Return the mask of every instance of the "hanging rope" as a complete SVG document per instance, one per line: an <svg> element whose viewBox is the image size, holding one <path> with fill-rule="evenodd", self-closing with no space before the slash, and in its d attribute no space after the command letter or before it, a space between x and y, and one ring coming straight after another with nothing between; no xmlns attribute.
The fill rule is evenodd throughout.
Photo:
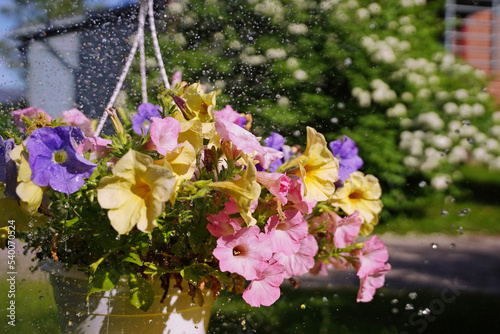
<svg viewBox="0 0 500 334"><path fill-rule="evenodd" d="M145 0L141 0L140 2L138 30L128 57L127 57L125 65L119 78L117 84L101 118L95 132L94 137L98 137L103 128L108 116L108 109L112 108L116 100L125 80L131 66L132 62L141 40L144 41L144 32L146 9L145 11L146 4Z"/></svg>
<svg viewBox="0 0 500 334"><path fill-rule="evenodd" d="M154 15L153 0L148 0L149 18L150 27L155 54L158 62L158 66L159 66L162 79L166 88L170 90L170 85L165 69L158 41L154 19Z"/></svg>

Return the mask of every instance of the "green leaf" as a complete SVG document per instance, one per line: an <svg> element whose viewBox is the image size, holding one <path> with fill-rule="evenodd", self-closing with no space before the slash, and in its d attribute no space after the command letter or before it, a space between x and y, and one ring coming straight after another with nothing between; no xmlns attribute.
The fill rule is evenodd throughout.
<svg viewBox="0 0 500 334"><path fill-rule="evenodd" d="M138 265L142 267L143 263L140 258L140 257L137 252L133 250L129 250L125 255L125 256L123 259L124 262L130 262Z"/></svg>
<svg viewBox="0 0 500 334"><path fill-rule="evenodd" d="M199 264L194 264L187 267L182 270L181 273L182 277L189 282L196 282L200 281L201 277L205 276L212 272L213 270L210 266L204 263L197 263Z"/></svg>
<svg viewBox="0 0 500 334"><path fill-rule="evenodd" d="M150 308L154 300L154 293L151 284L141 277L134 274L130 274L129 279L129 287L131 292L130 297L130 301L132 305L141 310L146 311Z"/></svg>
<svg viewBox="0 0 500 334"><path fill-rule="evenodd" d="M145 262L144 265L149 268L145 270L144 269L144 274L150 275L153 279L155 275L161 275L168 272L167 270L162 267L158 267L157 265L153 263Z"/></svg>
<svg viewBox="0 0 500 334"><path fill-rule="evenodd" d="M107 291L111 290L115 287L119 280L121 276L120 272L113 267L103 266L104 267L99 267L95 273L95 275L91 276L89 283L87 298L90 294L101 291Z"/></svg>

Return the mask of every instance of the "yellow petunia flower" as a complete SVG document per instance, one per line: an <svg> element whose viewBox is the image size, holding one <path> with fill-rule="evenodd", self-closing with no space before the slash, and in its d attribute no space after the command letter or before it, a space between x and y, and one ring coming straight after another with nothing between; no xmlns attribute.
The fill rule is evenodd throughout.
<svg viewBox="0 0 500 334"><path fill-rule="evenodd" d="M116 164L113 168L113 176L101 178L98 188L98 201L102 208L109 209L108 216L113 227L119 234L126 234L136 226L141 231L149 233L157 226L156 219L164 209L165 202L169 200L175 188L176 179L171 171L165 167L154 165L152 158L130 149Z"/></svg>
<svg viewBox="0 0 500 334"><path fill-rule="evenodd" d="M41 204L45 187L43 188L33 183L31 179L32 172L30 167L28 154L20 144L14 148L10 153L10 157L18 166L18 171L16 193L19 197L21 207L31 214L36 212Z"/></svg>
<svg viewBox="0 0 500 334"><path fill-rule="evenodd" d="M299 156L290 162L289 166L298 165L298 169L292 170L289 174L301 176L304 184L304 199L309 202L314 200L319 201L323 201L329 199L335 191L335 182L338 177L339 163L327 146L326 140L323 135L317 132L312 127L307 127L307 147L303 154Z"/></svg>
<svg viewBox="0 0 500 334"><path fill-rule="evenodd" d="M189 142L197 151L203 147L203 137L204 139L203 131L203 127L202 123L198 120L193 120L189 121L180 121L181 128L178 139L178 143Z"/></svg>
<svg viewBox="0 0 500 334"><path fill-rule="evenodd" d="M378 214L381 212L383 205L380 199L382 192L378 179L372 175L365 175L359 171L351 174L349 179L346 180L343 187L338 189L330 200L331 204L341 209L346 213L350 215L356 210L359 212L360 216L364 221L360 231L365 236L371 233L374 227L378 222Z"/></svg>
<svg viewBox="0 0 500 334"><path fill-rule="evenodd" d="M248 226L255 225L257 221L252 215L250 207L252 202L256 201L259 197L261 192L261 187L256 180L257 171L255 166L249 161L246 168L239 179L232 181L226 181L211 183L208 186L216 189L233 198L237 205L240 214Z"/></svg>
<svg viewBox="0 0 500 334"><path fill-rule="evenodd" d="M194 147L187 141L177 146L173 151L167 153L165 157L160 160L154 162L155 165L160 165L172 171L176 179L175 189L172 196L170 200L173 205L177 196L177 191L180 185L183 181L191 179L194 173L196 166L196 152Z"/></svg>
<svg viewBox="0 0 500 334"><path fill-rule="evenodd" d="M187 107L196 114L199 119L203 122L208 122L213 120L213 113L212 111L216 104L216 92L214 91L210 93L205 94L204 90L200 83L195 83L188 86L185 90L180 96L186 103Z"/></svg>

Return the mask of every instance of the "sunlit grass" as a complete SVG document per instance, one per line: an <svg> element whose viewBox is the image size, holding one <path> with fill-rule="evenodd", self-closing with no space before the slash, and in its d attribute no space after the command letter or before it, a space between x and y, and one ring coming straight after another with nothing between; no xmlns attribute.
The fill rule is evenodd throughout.
<svg viewBox="0 0 500 334"><path fill-rule="evenodd" d="M15 295L16 307L16 318L14 327L8 324L9 319L6 316L6 312L7 304L10 300L7 296L9 286L3 276L0 285L0 297L1 302L0 311L2 318L0 330L6 333L17 333L21 334L32 333L46 333L55 334L59 333L57 310L52 293L52 288L48 282L36 280L32 281L26 281L18 277L16 283L16 291Z"/></svg>
<svg viewBox="0 0 500 334"><path fill-rule="evenodd" d="M435 233L439 233L453 235L467 233L500 234L500 226L499 222L500 214L500 197L497 197L499 202L493 203L494 197L491 203L470 199L454 200L441 194L437 194L427 198L422 198L416 201L417 209L410 215L402 215L379 221L379 225L375 228L374 232L378 234L386 232L391 232L403 235L409 233L420 233L424 234Z"/></svg>

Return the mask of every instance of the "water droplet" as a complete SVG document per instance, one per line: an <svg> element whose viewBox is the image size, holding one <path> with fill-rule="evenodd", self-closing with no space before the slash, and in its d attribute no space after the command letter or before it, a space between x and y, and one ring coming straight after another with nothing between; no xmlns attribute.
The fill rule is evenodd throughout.
<svg viewBox="0 0 500 334"><path fill-rule="evenodd" d="M407 310L413 310L414 309L413 305L408 303L408 304L405 305L405 310L409 311Z"/></svg>
<svg viewBox="0 0 500 334"><path fill-rule="evenodd" d="M195 325L195 329L198 329L198 325Z"/></svg>
<svg viewBox="0 0 500 334"><path fill-rule="evenodd" d="M448 211L444 210L441 211L441 216L443 216L443 217L448 215Z"/></svg>
<svg viewBox="0 0 500 334"><path fill-rule="evenodd" d="M306 305L305 304L301 304L300 307L302 310L306 309Z"/></svg>
<svg viewBox="0 0 500 334"><path fill-rule="evenodd" d="M468 138L467 141L469 144L473 144L474 142L474 140L472 138Z"/></svg>
<svg viewBox="0 0 500 334"><path fill-rule="evenodd" d="M464 127L472 125L470 124L472 123L468 120L464 120L463 119L462 124Z"/></svg>
<svg viewBox="0 0 500 334"><path fill-rule="evenodd" d="M399 312L400 311L396 308L392 308L391 311L393 314L398 314Z"/></svg>
<svg viewBox="0 0 500 334"><path fill-rule="evenodd" d="M470 209L468 208L466 208L458 212L458 216L463 216L467 215L470 211Z"/></svg>
<svg viewBox="0 0 500 334"><path fill-rule="evenodd" d="M450 246L451 249L453 249L457 246L456 245L455 243L451 243Z"/></svg>
<svg viewBox="0 0 500 334"><path fill-rule="evenodd" d="M149 318L148 323L153 323L153 321L154 320L150 319Z"/></svg>
<svg viewBox="0 0 500 334"><path fill-rule="evenodd" d="M415 292L410 292L408 295L408 296L411 300L415 300L417 297L417 293Z"/></svg>
<svg viewBox="0 0 500 334"><path fill-rule="evenodd" d="M459 227L458 226L457 231L459 234L463 234L463 227Z"/></svg>
<svg viewBox="0 0 500 334"><path fill-rule="evenodd" d="M437 249L438 248L438 244L436 243L431 243L431 248L433 249Z"/></svg>
<svg viewBox="0 0 500 334"><path fill-rule="evenodd" d="M422 188L426 186L427 184L427 182L425 181L421 181L419 184L420 187Z"/></svg>

